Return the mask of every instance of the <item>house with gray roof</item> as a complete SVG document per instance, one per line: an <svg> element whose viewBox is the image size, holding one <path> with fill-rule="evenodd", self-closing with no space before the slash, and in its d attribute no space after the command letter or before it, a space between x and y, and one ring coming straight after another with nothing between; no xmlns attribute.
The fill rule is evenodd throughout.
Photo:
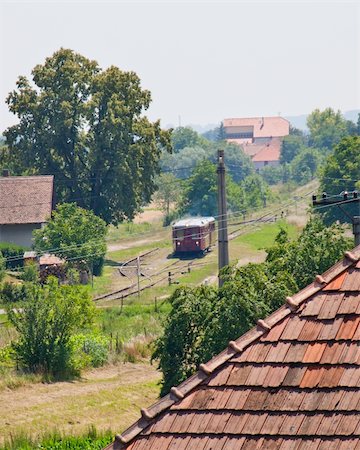
<svg viewBox="0 0 360 450"><path fill-rule="evenodd" d="M8 242L27 247L31 247L32 243L32 232L42 227L50 217L53 209L53 187L54 181L52 175L40 176L10 176L8 171L4 171L2 177L0 177L0 242Z"/></svg>

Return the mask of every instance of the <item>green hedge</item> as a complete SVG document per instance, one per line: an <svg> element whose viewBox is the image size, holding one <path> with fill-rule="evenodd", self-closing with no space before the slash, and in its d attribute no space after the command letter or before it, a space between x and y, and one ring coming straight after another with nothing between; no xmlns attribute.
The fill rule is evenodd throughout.
<svg viewBox="0 0 360 450"><path fill-rule="evenodd" d="M3 256L6 260L10 258L14 260L6 261L6 268L11 269L19 267L23 267L23 255L27 248L12 243L4 242L0 242L0 251Z"/></svg>

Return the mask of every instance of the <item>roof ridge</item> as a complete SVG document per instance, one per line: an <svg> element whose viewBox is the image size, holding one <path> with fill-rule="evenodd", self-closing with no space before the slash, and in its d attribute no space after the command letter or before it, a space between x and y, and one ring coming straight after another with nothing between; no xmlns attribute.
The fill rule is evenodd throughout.
<svg viewBox="0 0 360 450"><path fill-rule="evenodd" d="M14 180L23 179L25 180L39 178L54 178L54 176L53 174L49 174L43 175L39 174L41 175L33 175L15 176L11 176L13 175L2 177L4 176L0 176L0 181L9 180Z"/></svg>
<svg viewBox="0 0 360 450"><path fill-rule="evenodd" d="M335 278L351 267L357 264L360 259L360 245L351 250L344 253L344 258L331 267L321 275L317 275L313 282L291 297L287 297L284 305L264 319L259 319L256 326L251 329L237 339L229 342L227 348L220 353L216 355L206 363L200 364L198 371L176 387L171 388L170 393L160 399L154 404L147 408L142 408L141 413L142 417L121 434L115 436L116 444L115 448L113 442L105 448L109 450L114 448L120 449L124 448L140 433L151 424L151 421L161 413L180 400L181 400L195 388L205 381L210 375L238 353L242 352L251 344L268 332L279 322L291 314L296 313L304 302L327 286Z"/></svg>

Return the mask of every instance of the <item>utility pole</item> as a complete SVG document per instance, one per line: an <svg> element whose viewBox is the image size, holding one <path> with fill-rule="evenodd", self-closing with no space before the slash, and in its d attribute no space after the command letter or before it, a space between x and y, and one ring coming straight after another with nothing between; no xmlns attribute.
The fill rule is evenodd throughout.
<svg viewBox="0 0 360 450"><path fill-rule="evenodd" d="M217 169L218 181L218 267L219 273L218 277L219 283L219 287L223 286L223 280L220 276L220 272L223 267L229 265L228 237L227 222L227 213L226 194L225 175L224 154L224 150L218 150L218 165Z"/></svg>
<svg viewBox="0 0 360 450"><path fill-rule="evenodd" d="M353 231L355 246L360 245L360 215L356 216L351 216L347 211L342 208L341 204L358 203L360 207L360 198L357 191L351 192L345 192L341 194L328 198L325 192L322 194L321 199L317 199L316 195L312 195L312 200L313 206L318 205L323 205L336 206L349 218L351 222L353 227Z"/></svg>
<svg viewBox="0 0 360 450"><path fill-rule="evenodd" d="M140 265L140 256L137 256L137 288L138 298L140 298L140 278L141 274Z"/></svg>

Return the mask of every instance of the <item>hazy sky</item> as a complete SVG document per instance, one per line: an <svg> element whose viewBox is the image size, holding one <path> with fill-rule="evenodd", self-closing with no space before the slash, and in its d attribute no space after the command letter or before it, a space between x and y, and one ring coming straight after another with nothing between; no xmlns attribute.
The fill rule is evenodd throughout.
<svg viewBox="0 0 360 450"><path fill-rule="evenodd" d="M160 118L164 126L168 124L178 125L180 116L182 125L193 123L198 124L217 123L226 117L280 115L293 115L307 113L317 107L322 108L329 106L345 111L360 108L360 1L325 2L221 1L144 2L48 1L44 2L0 0L0 131L17 121L9 112L4 102L8 92L12 90L19 75L30 76L31 69L62 46L73 49L89 58L97 60L102 68L115 65L124 70L133 70L140 76L143 86L152 92L153 103L148 113L151 119Z"/></svg>

